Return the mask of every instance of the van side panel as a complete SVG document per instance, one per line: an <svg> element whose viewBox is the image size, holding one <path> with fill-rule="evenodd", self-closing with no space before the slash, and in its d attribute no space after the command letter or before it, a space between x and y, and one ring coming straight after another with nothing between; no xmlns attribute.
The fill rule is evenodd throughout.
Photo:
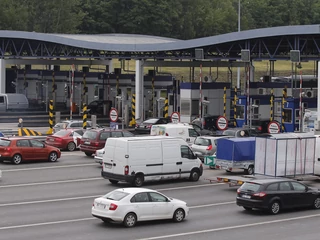
<svg viewBox="0 0 320 240"><path fill-rule="evenodd" d="M177 140L173 139L173 140L168 141L164 141L162 142L163 150L162 148L163 154L163 178L166 179L170 179L179 178L181 173L180 147L179 140Z"/></svg>
<svg viewBox="0 0 320 240"><path fill-rule="evenodd" d="M149 140L145 141L135 141L129 142L129 150L128 148L129 156L129 173L135 172L136 174L140 172L144 174L146 180L155 180L160 179L162 171L163 164L162 159L162 155L161 140Z"/></svg>

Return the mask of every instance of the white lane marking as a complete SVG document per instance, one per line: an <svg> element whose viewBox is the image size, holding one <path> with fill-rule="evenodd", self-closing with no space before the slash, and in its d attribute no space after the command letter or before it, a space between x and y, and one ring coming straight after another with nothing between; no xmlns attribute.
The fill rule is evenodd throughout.
<svg viewBox="0 0 320 240"><path fill-rule="evenodd" d="M87 218L77 219L67 220L51 222L38 223L32 224L19 225L13 226L4 227L0 227L0 230L16 229L19 228L34 227L39 226L50 225L66 223L79 222L83 221L87 221L96 219L97 218L89 217L91 218Z"/></svg>
<svg viewBox="0 0 320 240"><path fill-rule="evenodd" d="M160 189L156 189L154 190L161 191L168 191L173 190L186 189L191 188L204 187L213 186L220 185L224 185L224 183L218 183L214 184L211 183L207 184L196 185L188 186L178 187L168 188Z"/></svg>
<svg viewBox="0 0 320 240"><path fill-rule="evenodd" d="M235 201L231 201L227 202L215 203L203 205L189 206L190 209L204 208L207 207L218 206L225 205L234 204L237 202Z"/></svg>
<svg viewBox="0 0 320 240"><path fill-rule="evenodd" d="M104 180L104 179L100 177L98 178L92 178L80 179L68 180L56 181L48 182L30 183L22 184L10 185L6 185L0 186L0 188L9 188L16 187L33 186L41 185L54 184L67 183L78 182L89 181L100 180Z"/></svg>
<svg viewBox="0 0 320 240"><path fill-rule="evenodd" d="M269 221L259 222L249 224L237 225L226 227L217 228L201 230L197 231L181 233L168 235L158 236L156 237L142 238L138 240L151 240L164 239L176 237L186 236L198 234L215 232L227 230L231 230L236 229L249 227L262 225L286 222L298 220L311 218L320 217L320 214L313 214L315 215L311 215L296 217L282 219Z"/></svg>
<svg viewBox="0 0 320 240"><path fill-rule="evenodd" d="M30 168L16 169L12 169L2 170L2 172L10 172L27 171L38 170L49 169L66 168L77 167L88 166L97 165L98 167L97 163L90 163L86 164L80 164L72 165L56 166L44 167Z"/></svg>

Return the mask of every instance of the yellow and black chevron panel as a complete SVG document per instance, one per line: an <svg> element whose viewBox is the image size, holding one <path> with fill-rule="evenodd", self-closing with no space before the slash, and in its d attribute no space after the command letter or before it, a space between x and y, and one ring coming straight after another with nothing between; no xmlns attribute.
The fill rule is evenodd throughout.
<svg viewBox="0 0 320 240"><path fill-rule="evenodd" d="M270 104L270 122L273 121L273 113L274 99L274 91L272 87L271 91Z"/></svg>
<svg viewBox="0 0 320 240"><path fill-rule="evenodd" d="M18 136L39 136L43 135L41 133L30 129L24 128L19 128L18 131Z"/></svg>
<svg viewBox="0 0 320 240"><path fill-rule="evenodd" d="M287 91L286 86L283 90L282 103L282 109L281 124L281 128L282 132L285 132L285 128L284 124L285 120L284 118L285 118L284 110L286 101L285 99L287 96Z"/></svg>
<svg viewBox="0 0 320 240"><path fill-rule="evenodd" d="M169 104L168 98L165 99L164 112L164 116L166 119L169 115L168 114L169 106L168 102Z"/></svg>
<svg viewBox="0 0 320 240"><path fill-rule="evenodd" d="M135 117L135 106L136 102L135 97L137 95L133 94L132 93L131 102L131 110L132 118L129 125L132 126L134 126L136 124Z"/></svg>
<svg viewBox="0 0 320 240"><path fill-rule="evenodd" d="M83 105L83 129L86 129L87 127L87 106L85 102Z"/></svg>
<svg viewBox="0 0 320 240"><path fill-rule="evenodd" d="M50 100L49 103L49 131L48 129L47 134L51 134L53 133L54 117L54 111L53 100Z"/></svg>
<svg viewBox="0 0 320 240"><path fill-rule="evenodd" d="M234 127L237 127L237 121L236 123L237 115L237 106L236 108L237 104L237 87L235 87L234 90L234 102L233 100L234 106L233 104L234 110Z"/></svg>

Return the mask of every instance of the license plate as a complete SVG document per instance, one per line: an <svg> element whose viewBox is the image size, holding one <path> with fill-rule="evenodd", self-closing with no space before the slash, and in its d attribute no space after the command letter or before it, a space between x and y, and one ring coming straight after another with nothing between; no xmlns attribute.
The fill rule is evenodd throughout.
<svg viewBox="0 0 320 240"><path fill-rule="evenodd" d="M51 139L49 140L53 142L54 140L55 139Z"/></svg>
<svg viewBox="0 0 320 240"><path fill-rule="evenodd" d="M84 142L84 144L90 145L90 143L91 142L88 141Z"/></svg>
<svg viewBox="0 0 320 240"><path fill-rule="evenodd" d="M105 164L105 168L109 168L110 169L112 165L110 164Z"/></svg>
<svg viewBox="0 0 320 240"><path fill-rule="evenodd" d="M244 198L250 199L252 197L249 195L242 195L243 199Z"/></svg>
<svg viewBox="0 0 320 240"><path fill-rule="evenodd" d="M98 203L97 202L97 207L100 208L106 209L104 208L106 208L106 204Z"/></svg>

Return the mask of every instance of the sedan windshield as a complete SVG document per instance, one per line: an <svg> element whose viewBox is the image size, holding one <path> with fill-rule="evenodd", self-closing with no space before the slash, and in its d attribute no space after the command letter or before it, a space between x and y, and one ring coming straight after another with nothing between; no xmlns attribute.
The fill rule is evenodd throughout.
<svg viewBox="0 0 320 240"><path fill-rule="evenodd" d="M157 122L159 120L157 119L149 119L145 121L142 123L149 124L153 124Z"/></svg>
<svg viewBox="0 0 320 240"><path fill-rule="evenodd" d="M203 146L207 146L211 145L211 141L209 139L201 138L196 138L195 143L197 145Z"/></svg>
<svg viewBox="0 0 320 240"><path fill-rule="evenodd" d="M121 191L113 191L103 196L103 198L109 199L110 200L119 201L125 197L129 195L129 193Z"/></svg>
<svg viewBox="0 0 320 240"><path fill-rule="evenodd" d="M52 136L63 136L67 135L70 131L65 130L61 130L57 132Z"/></svg>

